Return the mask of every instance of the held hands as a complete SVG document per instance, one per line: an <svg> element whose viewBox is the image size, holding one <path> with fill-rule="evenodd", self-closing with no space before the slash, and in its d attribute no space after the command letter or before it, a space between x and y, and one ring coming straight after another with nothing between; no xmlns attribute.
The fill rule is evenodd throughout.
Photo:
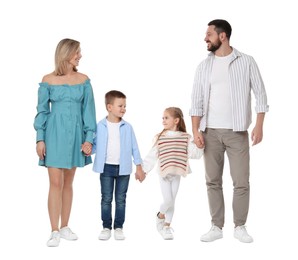
<svg viewBox="0 0 298 260"><path fill-rule="evenodd" d="M138 179L140 183L146 178L146 174L145 173L140 165L137 165L136 168L135 178L137 181Z"/></svg>
<svg viewBox="0 0 298 260"><path fill-rule="evenodd" d="M90 156L92 152L92 144L88 142L84 142L84 144L82 144L81 149L81 150L85 155L86 156Z"/></svg>
<svg viewBox="0 0 298 260"><path fill-rule="evenodd" d="M44 141L38 141L36 145L36 151L38 156L40 160L44 160L44 158L46 154L46 147Z"/></svg>
<svg viewBox="0 0 298 260"><path fill-rule="evenodd" d="M201 149L205 147L205 145L203 135L201 132L197 132L194 136L194 143L195 143L197 147Z"/></svg>

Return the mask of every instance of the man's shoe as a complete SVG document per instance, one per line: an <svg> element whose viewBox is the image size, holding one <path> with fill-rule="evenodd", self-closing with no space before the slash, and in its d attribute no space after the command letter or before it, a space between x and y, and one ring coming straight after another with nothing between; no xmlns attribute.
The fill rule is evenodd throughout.
<svg viewBox="0 0 298 260"><path fill-rule="evenodd" d="M218 227L214 225L213 225L208 233L207 233L203 235L202 235L200 240L203 242L211 242L215 240L223 238L223 234L222 229L221 229Z"/></svg>
<svg viewBox="0 0 298 260"><path fill-rule="evenodd" d="M241 242L245 243L249 243L253 242L253 238L248 234L245 226L243 225L241 226L237 226L234 230L234 237L240 241Z"/></svg>
<svg viewBox="0 0 298 260"><path fill-rule="evenodd" d="M66 226L66 227L61 228L59 232L60 232L60 237L67 240L73 241L78 239L78 236L74 233L72 231L69 227Z"/></svg>
<svg viewBox="0 0 298 260"><path fill-rule="evenodd" d="M59 246L60 240L60 235L59 231L53 231L51 234L51 235L48 241L47 242L47 246L50 247L55 247Z"/></svg>
<svg viewBox="0 0 298 260"><path fill-rule="evenodd" d="M111 230L108 228L103 228L103 229L99 235L98 239L101 240L108 240L111 236Z"/></svg>

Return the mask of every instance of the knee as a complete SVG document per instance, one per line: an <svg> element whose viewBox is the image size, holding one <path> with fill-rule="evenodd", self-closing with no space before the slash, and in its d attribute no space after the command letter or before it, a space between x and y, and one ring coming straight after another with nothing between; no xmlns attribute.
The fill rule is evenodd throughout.
<svg viewBox="0 0 298 260"><path fill-rule="evenodd" d="M113 197L112 194L107 194L103 193L102 196L102 204L111 204L112 202Z"/></svg>
<svg viewBox="0 0 298 260"><path fill-rule="evenodd" d="M234 192L240 194L245 194L249 192L250 188L249 182L244 182L246 183L238 183L234 184Z"/></svg>
<svg viewBox="0 0 298 260"><path fill-rule="evenodd" d="M164 199L164 205L167 209L168 208L174 207L174 200L170 199L166 199L165 201Z"/></svg>
<svg viewBox="0 0 298 260"><path fill-rule="evenodd" d="M61 191L63 188L63 182L62 180L57 178L58 179L51 179L50 182L50 188L53 189Z"/></svg>
<svg viewBox="0 0 298 260"><path fill-rule="evenodd" d="M126 193L122 193L120 194L119 194L116 196L115 201L117 205L124 205L125 207L126 201Z"/></svg>

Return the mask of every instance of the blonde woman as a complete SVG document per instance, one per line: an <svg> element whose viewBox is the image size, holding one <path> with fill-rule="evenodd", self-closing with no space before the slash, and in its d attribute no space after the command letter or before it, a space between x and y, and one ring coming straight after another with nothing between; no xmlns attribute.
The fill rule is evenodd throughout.
<svg viewBox="0 0 298 260"><path fill-rule="evenodd" d="M96 130L96 120L95 107L92 87L89 79L87 75L79 73L77 67L82 56L79 42L72 39L63 39L57 44L55 55L55 70L51 73L44 76L41 83L39 83L37 112L34 122L34 127L37 133L36 140L36 149L39 160L39 165L47 167L49 179L48 209L51 226L51 236L47 243L48 246L53 247L58 246L60 242L60 237L69 240L77 240L77 236L68 226L71 210L73 194L73 190L72 185L77 167L83 167L92 162L90 156L86 156L81 150L83 145L91 147L93 140L93 135Z"/></svg>

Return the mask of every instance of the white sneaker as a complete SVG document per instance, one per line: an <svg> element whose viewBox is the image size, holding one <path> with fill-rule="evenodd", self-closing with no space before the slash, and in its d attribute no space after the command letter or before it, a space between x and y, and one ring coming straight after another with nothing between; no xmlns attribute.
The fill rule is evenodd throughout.
<svg viewBox="0 0 298 260"><path fill-rule="evenodd" d="M60 229L60 237L67 240L73 241L78 239L78 236L74 233L72 231L69 227L66 226Z"/></svg>
<svg viewBox="0 0 298 260"><path fill-rule="evenodd" d="M212 226L208 233L207 233L203 235L202 235L200 240L203 242L211 242L215 240L223 238L223 234L222 230L218 227L214 225L212 225Z"/></svg>
<svg viewBox="0 0 298 260"><path fill-rule="evenodd" d="M114 236L115 240L124 240L125 238L123 231L121 228L116 228L114 231Z"/></svg>
<svg viewBox="0 0 298 260"><path fill-rule="evenodd" d="M241 242L245 243L249 243L253 242L253 238L248 234L245 226L243 225L241 226L237 226L234 230L234 237L240 241Z"/></svg>
<svg viewBox="0 0 298 260"><path fill-rule="evenodd" d="M160 233L165 240L170 240L174 239L173 232L172 234L173 229L169 226L163 226L163 227L160 231Z"/></svg>
<svg viewBox="0 0 298 260"><path fill-rule="evenodd" d="M159 213L158 211L156 218L156 227L159 233L162 229L163 229L165 221L165 219L162 219L158 217Z"/></svg>
<svg viewBox="0 0 298 260"><path fill-rule="evenodd" d="M51 235L48 241L47 242L47 246L50 247L55 247L59 246L60 240L60 235L59 231L53 231L51 234Z"/></svg>
<svg viewBox="0 0 298 260"><path fill-rule="evenodd" d="M111 236L111 230L108 228L103 228L103 229L99 235L98 239L101 240L108 240Z"/></svg>

